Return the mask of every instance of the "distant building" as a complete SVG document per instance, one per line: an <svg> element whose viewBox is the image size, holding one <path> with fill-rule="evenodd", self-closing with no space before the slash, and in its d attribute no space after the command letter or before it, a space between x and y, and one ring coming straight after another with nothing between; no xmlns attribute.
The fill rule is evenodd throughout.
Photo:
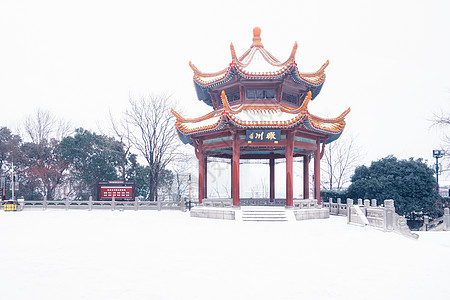
<svg viewBox="0 0 450 300"><path fill-rule="evenodd" d="M450 181L440 181L439 184L439 194L443 197L450 197Z"/></svg>

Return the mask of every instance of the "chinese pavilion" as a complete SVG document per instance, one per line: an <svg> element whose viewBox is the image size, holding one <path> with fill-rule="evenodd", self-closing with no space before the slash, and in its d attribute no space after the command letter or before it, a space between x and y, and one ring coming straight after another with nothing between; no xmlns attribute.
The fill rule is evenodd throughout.
<svg viewBox="0 0 450 300"><path fill-rule="evenodd" d="M336 118L322 118L310 113L307 105L318 96L326 78L325 71L328 61L314 73L301 73L295 61L297 46L296 42L286 62L281 62L265 49L261 41L260 28L256 27L253 31L253 44L238 58L232 43L230 47L231 53L231 63L223 70L213 73L203 73L190 62L189 64L194 73L194 84L199 100L212 107L212 112L197 118L185 118L171 110L176 119L176 127L182 141L193 145L199 162L199 188L198 195L200 204L207 196L207 157L219 157L231 159L231 173L232 180L231 193L233 206L241 206L239 190L240 159L268 159L270 172L270 202L275 201L275 159L286 158L286 207L293 207L293 157L303 157L303 199L309 199L309 162L314 157L314 197L320 205L320 160L323 154L325 144L329 143L337 139L343 131L345 124L344 118L349 113L350 108Z"/></svg>

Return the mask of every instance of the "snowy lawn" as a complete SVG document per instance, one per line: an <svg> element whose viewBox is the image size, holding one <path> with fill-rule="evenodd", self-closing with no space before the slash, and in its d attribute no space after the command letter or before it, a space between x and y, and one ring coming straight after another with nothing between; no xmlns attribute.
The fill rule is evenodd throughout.
<svg viewBox="0 0 450 300"><path fill-rule="evenodd" d="M0 212L0 299L209 299L428 299L450 299L450 232L421 232L419 240L412 240L393 233L347 225L344 217L296 222L264 223L248 223L220 220L190 218L189 214L176 211L78 211L48 210L46 211Z"/></svg>

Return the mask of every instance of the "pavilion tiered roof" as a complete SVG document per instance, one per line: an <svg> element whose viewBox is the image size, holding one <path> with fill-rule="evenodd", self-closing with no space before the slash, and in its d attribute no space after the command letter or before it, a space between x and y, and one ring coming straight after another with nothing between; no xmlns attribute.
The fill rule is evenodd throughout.
<svg viewBox="0 0 450 300"><path fill-rule="evenodd" d="M257 26L253 32L254 36L252 45L245 53L238 58L233 45L231 42L230 48L232 60L229 66L218 72L210 73L201 72L195 65L189 62L189 64L194 73L194 82L199 100L203 100L207 104L211 105L208 88L211 88L229 82L237 77L241 79L282 79L289 75L295 82L304 84L312 93L311 101L318 95L326 78L325 70L329 63L327 60L318 71L310 73L300 72L295 61L295 57L298 46L296 41L290 55L286 61L281 62L265 49L261 42L260 34L261 30Z"/></svg>
<svg viewBox="0 0 450 300"><path fill-rule="evenodd" d="M257 26L253 31L253 42L250 48L238 58L232 43L230 47L232 60L228 67L219 72L211 73L202 72L190 62L190 66L194 72L194 82L199 99L210 105L214 104L209 93L215 93L214 110L203 116L196 118L185 118L172 110L173 114L176 118L176 127L183 142L193 144L192 139L215 131L220 131L226 127L238 129L297 129L320 137L321 142L328 143L337 139L343 131L345 124L345 117L350 111L350 107L336 118L322 118L310 113L307 105L318 95L326 78L325 70L328 65L328 61L315 73L302 73L298 69L295 59L298 46L296 42L287 60L281 62L265 49L261 42L260 30ZM255 86L262 86L280 90L275 98L268 100L251 101L245 98L245 90L249 84ZM300 94L297 105L282 100L281 95L284 91L284 82L289 82L288 89L295 90ZM241 94L239 101L229 101L226 90L232 81L235 90L238 85L241 89L236 90ZM242 79L246 85L241 86Z"/></svg>
<svg viewBox="0 0 450 300"><path fill-rule="evenodd" d="M171 111L176 118L176 126L182 140L186 143L192 143L190 136L219 130L228 124L244 129L263 128L285 129L296 127L301 127L309 131L325 133L329 138L325 141L328 143L338 138L345 126L345 117L350 111L350 107L336 118L322 118L309 113L308 106L313 94L310 91L300 107L293 109L280 103L268 105L256 104L243 104L230 106L224 91L221 95L223 108L217 109L201 117L188 119L183 117L173 110Z"/></svg>

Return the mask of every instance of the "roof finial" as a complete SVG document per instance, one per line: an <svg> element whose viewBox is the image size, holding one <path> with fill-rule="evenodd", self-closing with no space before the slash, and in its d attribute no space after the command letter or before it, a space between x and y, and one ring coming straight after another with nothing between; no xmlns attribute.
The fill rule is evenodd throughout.
<svg viewBox="0 0 450 300"><path fill-rule="evenodd" d="M230 45L231 54L232 58L232 61L233 63L237 63L237 58L233 44L232 42Z"/></svg>
<svg viewBox="0 0 450 300"><path fill-rule="evenodd" d="M262 42L261 44L261 39L260 34L261 36L261 31L260 27L255 27L253 30L253 42L252 47L254 46L259 47L263 47Z"/></svg>

